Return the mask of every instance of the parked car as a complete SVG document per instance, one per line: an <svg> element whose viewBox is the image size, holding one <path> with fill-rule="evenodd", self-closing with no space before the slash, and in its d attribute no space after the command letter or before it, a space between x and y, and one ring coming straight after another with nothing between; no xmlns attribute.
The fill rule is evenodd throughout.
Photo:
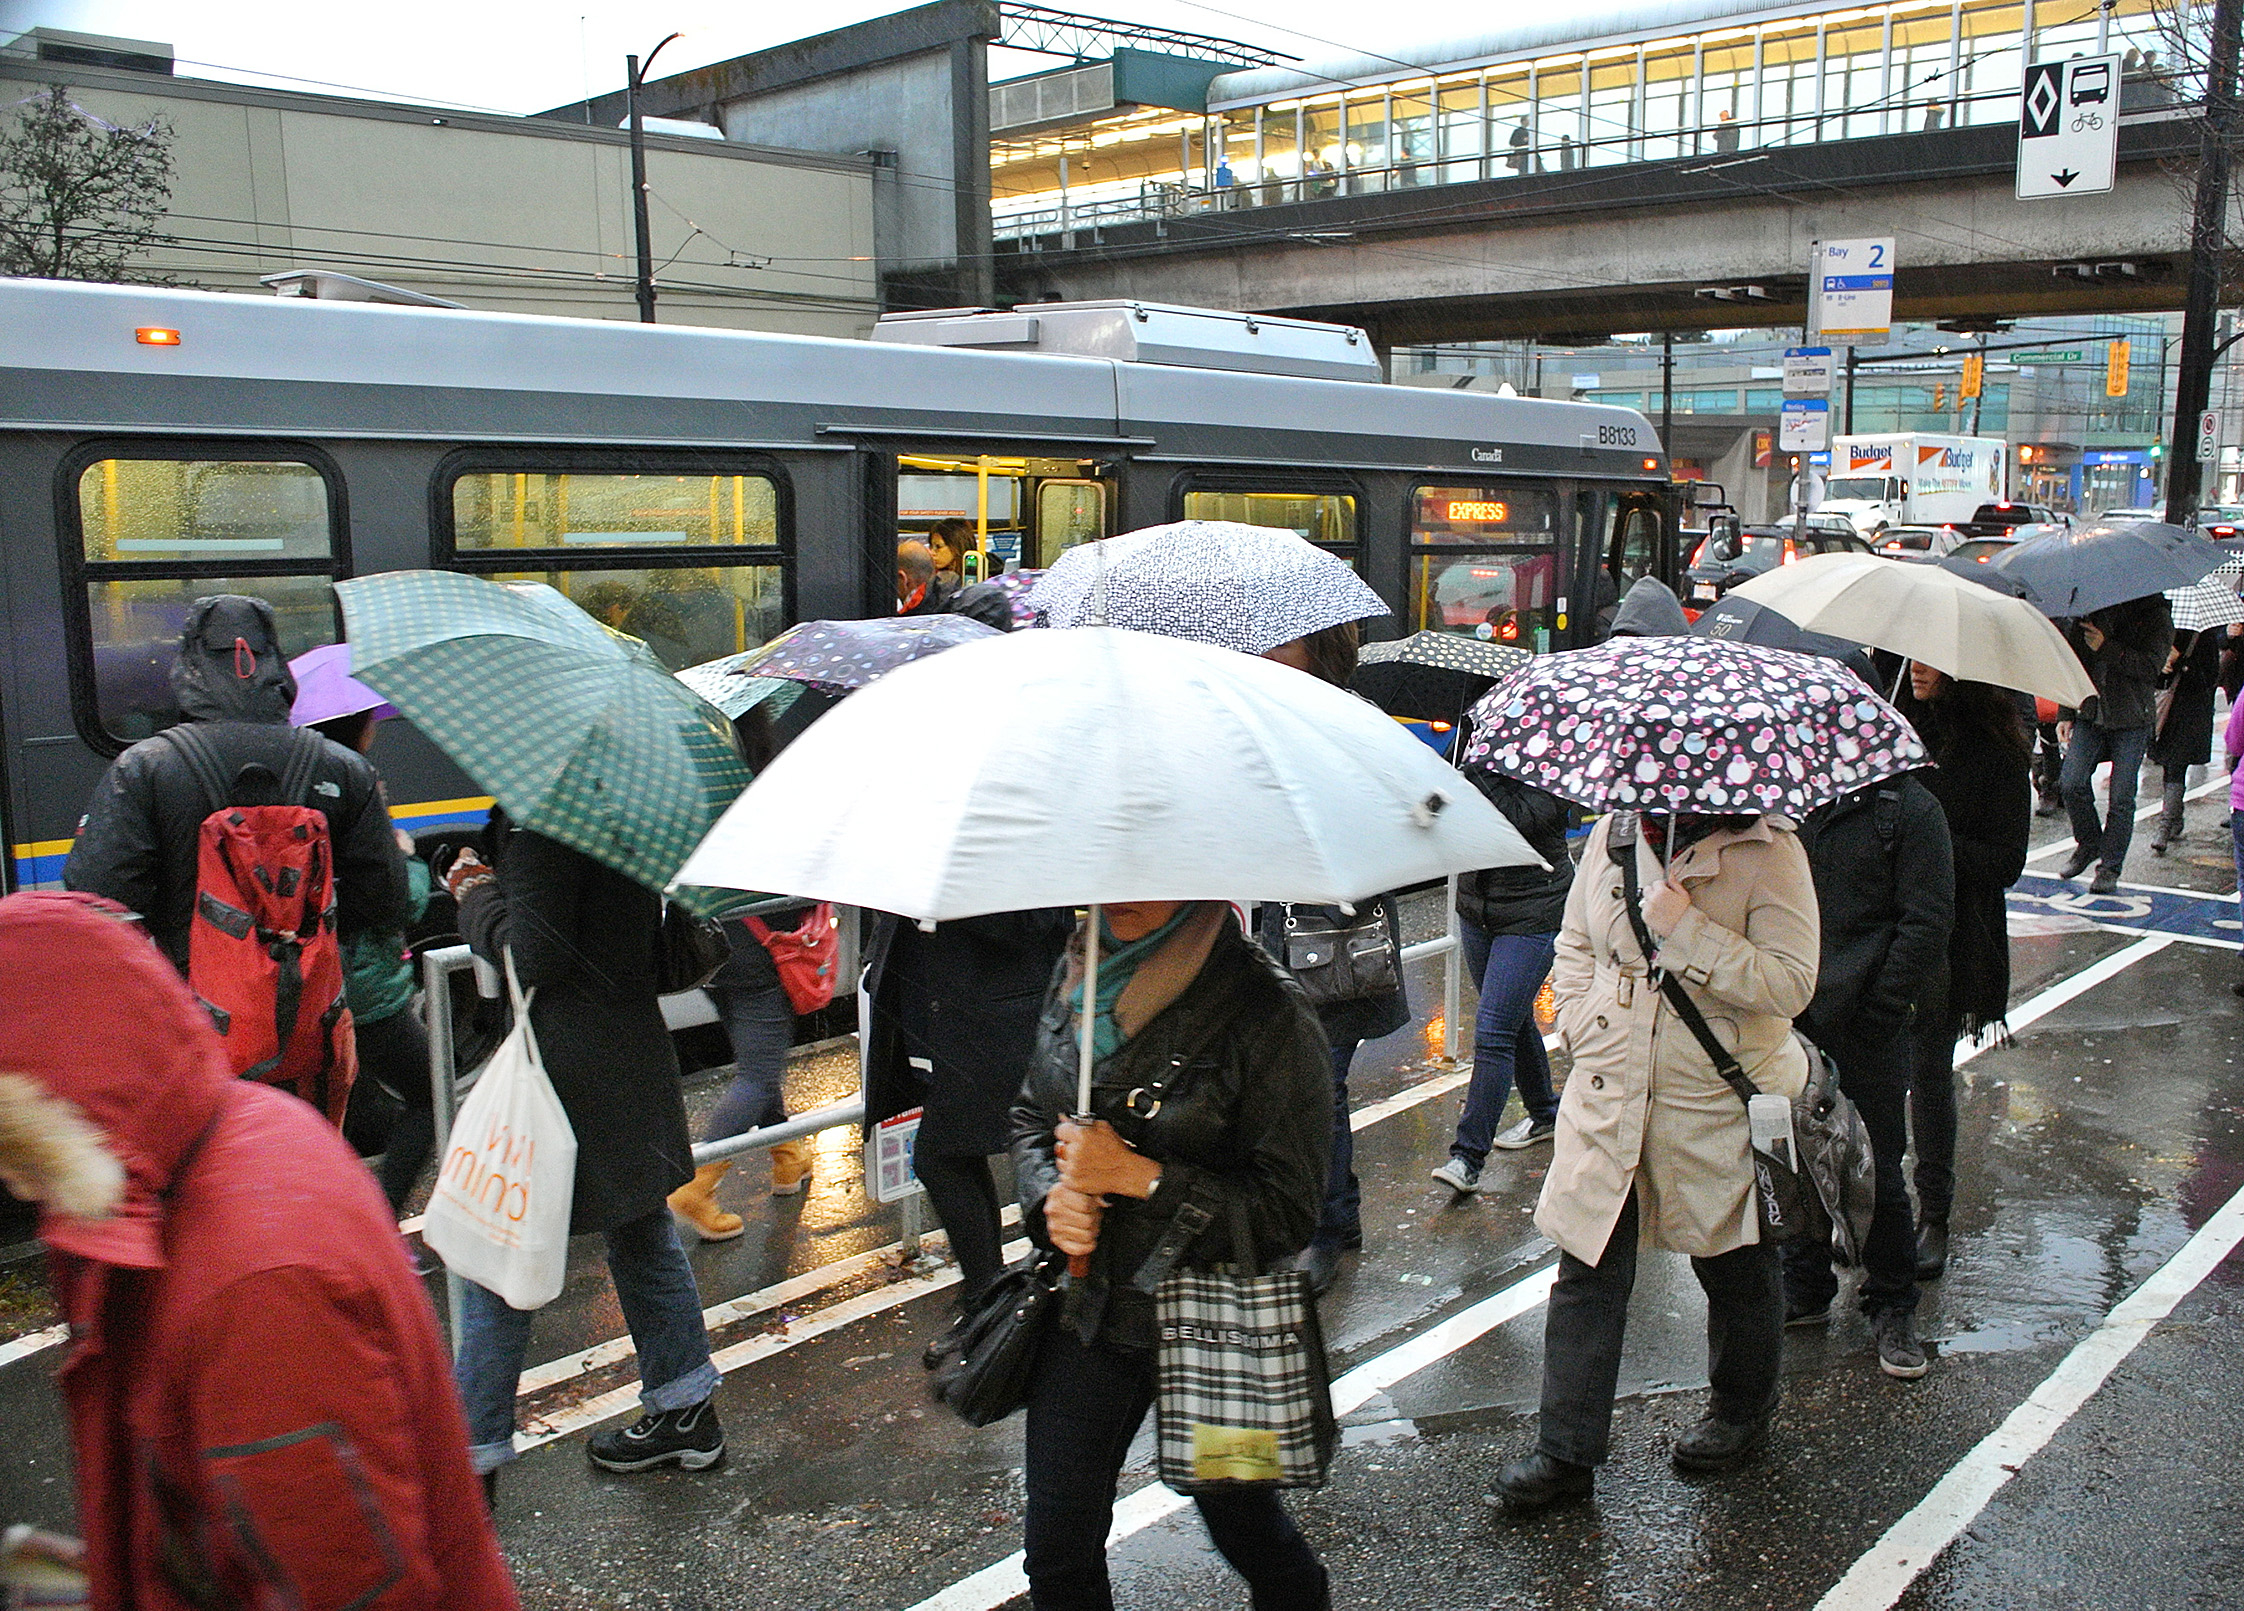
<svg viewBox="0 0 2244 1611"><path fill-rule="evenodd" d="M1685 572L1684 609L1692 617L1742 582L1810 554L1830 552L1870 553L1869 545L1849 529L1809 526L1803 534L1790 525L1745 527L1732 539L1709 538L1697 547Z"/></svg>

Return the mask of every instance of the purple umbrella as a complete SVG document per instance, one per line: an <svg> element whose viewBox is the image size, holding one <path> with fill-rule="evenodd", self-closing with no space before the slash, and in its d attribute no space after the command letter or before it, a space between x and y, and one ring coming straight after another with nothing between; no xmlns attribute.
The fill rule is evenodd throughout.
<svg viewBox="0 0 2244 1611"><path fill-rule="evenodd" d="M1905 717L1832 660L1725 639L1681 636L1614 640L1598 647L1541 656L1483 696L1470 712L1477 729L1460 766L1512 777L1596 810L1639 809L1709 813L1778 813L1799 819L1818 806L1872 783L1928 764L1927 753Z"/></svg>
<svg viewBox="0 0 2244 1611"><path fill-rule="evenodd" d="M927 616L802 622L731 665L730 676L782 678L842 694L866 685L882 675L916 659L975 640L1002 635L994 628L958 615Z"/></svg>
<svg viewBox="0 0 2244 1611"><path fill-rule="evenodd" d="M362 712L370 712L376 722L399 713L380 693L350 675L351 651L347 642L318 646L288 663L297 684L297 695L291 710L291 721L298 726L307 726Z"/></svg>

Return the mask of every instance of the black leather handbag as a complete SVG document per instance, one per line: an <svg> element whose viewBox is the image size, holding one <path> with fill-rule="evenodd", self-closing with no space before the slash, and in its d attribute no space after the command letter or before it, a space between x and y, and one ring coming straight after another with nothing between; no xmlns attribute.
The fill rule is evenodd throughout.
<svg viewBox="0 0 2244 1611"><path fill-rule="evenodd" d="M1284 961L1313 1007L1386 995L1400 988L1399 957L1384 897L1357 905L1352 916L1333 917L1341 908L1287 905L1283 915Z"/></svg>
<svg viewBox="0 0 2244 1611"><path fill-rule="evenodd" d="M1023 1406L1041 1345L1057 1319L1067 1262L1065 1254L1043 1248L1007 1268L989 1287L975 1311L931 1358L930 1395L969 1425L979 1427L996 1423Z"/></svg>

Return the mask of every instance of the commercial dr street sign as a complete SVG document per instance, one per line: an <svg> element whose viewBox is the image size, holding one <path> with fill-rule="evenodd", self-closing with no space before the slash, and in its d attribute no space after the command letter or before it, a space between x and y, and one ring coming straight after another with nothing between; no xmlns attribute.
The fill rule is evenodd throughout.
<svg viewBox="0 0 2244 1611"><path fill-rule="evenodd" d="M2015 193L2020 200L2110 192L2114 185L2122 61L2117 53L2038 63L2027 67L2021 102Z"/></svg>

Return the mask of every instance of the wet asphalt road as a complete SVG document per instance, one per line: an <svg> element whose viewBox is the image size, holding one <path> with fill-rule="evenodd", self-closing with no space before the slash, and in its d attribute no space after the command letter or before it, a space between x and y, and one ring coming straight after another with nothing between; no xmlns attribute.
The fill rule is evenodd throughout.
<svg viewBox="0 0 2244 1611"><path fill-rule="evenodd" d="M2030 876L2013 902L2015 998L2020 1004L2105 959L2146 953L1967 1064L1954 1261L1918 1311L1936 1363L1916 1384L1883 1378L1858 1315L1786 1339L1786 1400L1766 1454L1724 1478L1684 1479L1666 1463L1667 1445L1696 1416L1704 1380L1703 1305L1683 1260L1648 1254L1635 1296L1612 1459L1590 1504L1519 1520L1482 1504L1495 1470L1531 1445L1543 1312L1534 1307L1401 1380L1351 1414L1330 1487L1292 1504L1334 1572L1336 1605L1809 1608L2244 1183L2244 1006L2225 987L2239 974L2229 865L2224 793L2192 803L2189 838L2155 859L2143 824L2117 901ZM504 1475L498 1520L528 1604L537 1608L779 1606L901 1611L1001 1560L1019 1547L1019 1422L971 1431L926 1403L916 1353L947 1312L925 1269L893 1268L896 1213L865 1204L852 1132L829 1134L808 1199L769 1200L753 1165L726 1184L750 1234L694 1253L706 1305L794 1281L778 1299L718 1329L714 1342L737 1358L719 1392L731 1458L712 1474L609 1477L586 1467L580 1430L534 1449ZM2244 1605L2244 1485L2235 1468L2244 1426L2244 1257L2192 1290L1898 1601L1909 1608L2192 1608ZM1550 1263L1530 1216L1546 1152L1496 1156L1478 1198L1457 1200L1425 1175L1443 1156L1461 1092L1423 1093L1441 1076L1438 972L1413 976L1421 1022L1359 1057L1354 1106L1405 1099L1357 1135L1368 1241L1324 1306L1336 1373L1382 1353ZM0 1518L68 1523L68 1475L47 1376L52 1352L0 1367L0 1404L15 1450L0 1470ZM1116 1546L1117 1602L1143 1608L1244 1605L1188 1508ZM623 1333L589 1243L566 1293L540 1321L530 1357L554 1362ZM633 1377L628 1359L564 1381L526 1403L526 1427ZM797 1067L794 1105L834 1096L847 1062L829 1058ZM1126 1493L1151 1480L1142 1436L1123 1479ZM2150 949L2143 932L2185 936Z"/></svg>

